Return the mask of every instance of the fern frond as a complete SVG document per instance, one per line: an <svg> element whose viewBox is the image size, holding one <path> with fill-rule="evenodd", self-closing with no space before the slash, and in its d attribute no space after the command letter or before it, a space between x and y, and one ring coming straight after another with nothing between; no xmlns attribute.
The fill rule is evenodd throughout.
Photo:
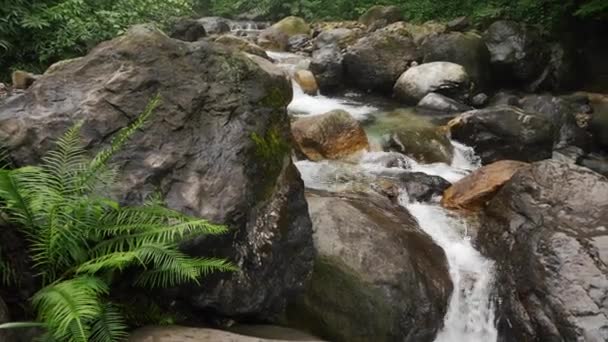
<svg viewBox="0 0 608 342"><path fill-rule="evenodd" d="M102 314L102 306L100 302L100 296L107 294L109 290L107 284L95 277L81 276L47 286L35 294L32 300L33 305L38 311L38 317L41 322L45 322L49 331L54 338L60 341L87 342L91 329L91 323Z"/></svg>
<svg viewBox="0 0 608 342"><path fill-rule="evenodd" d="M10 263L3 259L2 249L0 245L0 284L4 285L8 285L14 281L16 277L16 275L15 271L11 265L10 264Z"/></svg>
<svg viewBox="0 0 608 342"><path fill-rule="evenodd" d="M92 325L90 341L101 342L115 342L124 340L128 336L127 329L124 318L118 307L110 303L106 303L102 308L102 312Z"/></svg>

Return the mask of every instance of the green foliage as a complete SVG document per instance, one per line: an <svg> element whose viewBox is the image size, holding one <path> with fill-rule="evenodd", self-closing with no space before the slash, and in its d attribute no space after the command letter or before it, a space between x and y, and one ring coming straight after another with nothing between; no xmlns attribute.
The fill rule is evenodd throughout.
<svg viewBox="0 0 608 342"><path fill-rule="evenodd" d="M283 168L285 157L291 151L291 147L281 134L279 129L275 126L270 128L265 135L260 135L254 132L250 135L254 143L255 149L256 162L261 166L261 174L263 174L266 181L260 194L263 198L267 198L271 193L275 184L276 179Z"/></svg>
<svg viewBox="0 0 608 342"><path fill-rule="evenodd" d="M128 270L134 286L145 288L169 287L189 282L199 283L202 277L213 271L230 271L235 268L224 259L204 258L193 258L181 252L177 245L185 239L206 234L216 235L226 232L226 228L197 218L185 216L163 206L156 198L139 207L123 206L103 196L101 190L111 188L115 173L109 165L110 159L145 122L159 104L157 96L139 117L115 136L110 145L89 159L79 142L82 123L75 125L58 140L56 149L46 154L40 166L27 166L12 170L0 169L0 197L3 201L3 210L8 216L11 223L21 228L29 242L29 255L43 288L32 297L32 303L38 314L38 320L48 330L48 337L57 341L119 341L125 337L127 325L119 303L114 303L111 294L112 285ZM4 327L15 327L13 323Z"/></svg>
<svg viewBox="0 0 608 342"><path fill-rule="evenodd" d="M82 55L89 49L101 41L109 39L124 31L128 26L138 23L153 21L164 26L173 17L192 14L191 0L11 0L0 0L0 69L0 76L9 74L8 68L24 68L30 71L41 72L50 64L58 60Z"/></svg>

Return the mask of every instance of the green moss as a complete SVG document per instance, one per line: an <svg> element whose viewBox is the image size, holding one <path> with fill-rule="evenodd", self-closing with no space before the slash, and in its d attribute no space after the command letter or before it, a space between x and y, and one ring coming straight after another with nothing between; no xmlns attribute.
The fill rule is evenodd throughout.
<svg viewBox="0 0 608 342"><path fill-rule="evenodd" d="M327 256L319 256L315 261L313 275L307 287L306 294L288 308L288 320L290 324L302 329L309 330L328 340L356 342L361 341L389 341L395 339L395 309L391 306L382 290L369 283L338 258Z"/></svg>
<svg viewBox="0 0 608 342"><path fill-rule="evenodd" d="M250 135L254 143L254 151L257 165L260 167L259 173L262 177L264 183L259 194L265 198L271 195L277 180L283 168L285 160L291 150L291 146L281 134L277 126L273 125L263 136L255 132Z"/></svg>
<svg viewBox="0 0 608 342"><path fill-rule="evenodd" d="M291 95L281 88L276 86L270 88L267 94L261 101L262 105L268 107L279 110L284 110L291 100Z"/></svg>

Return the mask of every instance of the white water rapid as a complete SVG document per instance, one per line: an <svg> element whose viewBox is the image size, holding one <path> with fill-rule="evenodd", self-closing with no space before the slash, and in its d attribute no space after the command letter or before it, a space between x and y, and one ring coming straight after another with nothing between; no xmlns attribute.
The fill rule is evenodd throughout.
<svg viewBox="0 0 608 342"><path fill-rule="evenodd" d="M491 294L493 286L494 267L493 262L483 257L472 245L467 224L463 218L442 208L436 199L431 203L419 203L410 201L404 189L399 199L401 205L408 209L417 220L421 228L445 251L454 288L450 301L443 328L438 334L435 342L495 342L497 338ZM368 186L376 175L383 173L418 172L440 176L451 182L456 182L478 167L479 161L472 149L452 141L455 151L452 163L421 164L410 158L404 157L400 167L388 168L381 164L382 157L390 153L378 151L365 154L358 164L329 161L315 162L299 160L296 164L307 187L332 191L359 190ZM373 105L365 105L364 97L346 96L339 98L306 95L294 81L294 98L288 109L291 115L319 115L335 109L346 110L359 120L373 119L375 114L383 110ZM279 65L292 74L299 68L306 66L307 60L293 54L279 53L269 53L270 57L278 61Z"/></svg>

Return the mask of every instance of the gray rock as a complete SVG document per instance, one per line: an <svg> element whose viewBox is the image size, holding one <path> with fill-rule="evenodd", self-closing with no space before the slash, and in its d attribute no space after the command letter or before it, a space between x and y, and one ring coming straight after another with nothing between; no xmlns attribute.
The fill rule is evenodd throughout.
<svg viewBox="0 0 608 342"><path fill-rule="evenodd" d="M487 104L489 99L487 95L483 93L480 93L472 97L471 102L473 106L478 107L482 107L486 105Z"/></svg>
<svg viewBox="0 0 608 342"><path fill-rule="evenodd" d="M365 91L371 91L390 92L396 81L399 77L408 67L411 62L419 59L418 48L411 38L396 33L383 31L377 31L360 39L353 45L348 47L344 60L345 71L348 79L352 81L353 85Z"/></svg>
<svg viewBox="0 0 608 342"><path fill-rule="evenodd" d="M466 105L447 97L440 94L434 93L428 93L417 105L417 107L427 110L442 112L446 113L463 112L473 109Z"/></svg>
<svg viewBox="0 0 608 342"><path fill-rule="evenodd" d="M608 295L608 229L608 179L598 174L578 166L553 160L536 163L518 172L486 206L486 221L478 232L479 244L485 253L498 263L497 295L502 299L498 302L497 313L500 341L608 341L608 307L605 300Z"/></svg>
<svg viewBox="0 0 608 342"><path fill-rule="evenodd" d="M304 297L299 300L292 315L295 320L306 320L314 332L333 341L432 341L443 320L452 286L444 253L418 226L414 218L404 209L381 197L341 193L337 194L315 191L307 194L311 217L313 221L315 246L318 253L312 278Z"/></svg>
<svg viewBox="0 0 608 342"><path fill-rule="evenodd" d="M352 43L358 38L360 34L351 29L343 28L336 28L328 30L323 31L314 39L314 50L322 49L331 45L337 45L341 49L345 48Z"/></svg>
<svg viewBox="0 0 608 342"><path fill-rule="evenodd" d="M325 94L330 94L342 88L344 84L343 56L339 49L336 45L329 45L313 52L312 59L310 65L310 70L315 76L321 92Z"/></svg>
<svg viewBox="0 0 608 342"><path fill-rule="evenodd" d="M304 51L309 50L307 51L312 51L312 44L310 36L307 34L300 34L289 37L287 44L287 49L292 52Z"/></svg>
<svg viewBox="0 0 608 342"><path fill-rule="evenodd" d="M553 147L554 137L556 130L552 122L542 115L532 112L526 112L518 108L510 106L498 106L464 113L449 123L452 138L475 148L476 153L481 157L483 164L489 164L499 160L508 159L528 162L551 158Z"/></svg>
<svg viewBox="0 0 608 342"><path fill-rule="evenodd" d="M412 67L403 73L394 85L394 94L401 101L414 104L421 100L428 94L432 92L438 93L462 101L467 101L470 95L471 85L469 76L463 66L454 63L446 62L431 62Z"/></svg>
<svg viewBox="0 0 608 342"><path fill-rule="evenodd" d="M205 31L209 34L221 34L226 33L231 31L230 20L224 18L218 17L205 17L197 20L197 21L204 26Z"/></svg>
<svg viewBox="0 0 608 342"><path fill-rule="evenodd" d="M502 84L531 82L539 76L546 64L546 47L538 31L527 25L511 21L498 21L489 26L484 38L487 46L490 52L493 75L496 81Z"/></svg>
<svg viewBox="0 0 608 342"><path fill-rule="evenodd" d="M469 18L465 16L461 16L450 21L446 24L448 30L451 31L464 31L469 28L471 24Z"/></svg>
<svg viewBox="0 0 608 342"><path fill-rule="evenodd" d="M396 178L401 186L406 189L409 200L416 202L426 202L431 201L432 198L442 195L445 190L450 187L451 183L439 176L434 176L419 172L406 172L398 175Z"/></svg>
<svg viewBox="0 0 608 342"><path fill-rule="evenodd" d="M573 47L566 47L559 43L552 43L548 49L549 53L548 62L539 77L535 80L527 87L529 91L535 92L543 90L556 91L574 89L581 84L582 78L577 69L577 59L574 52L577 48Z"/></svg>
<svg viewBox="0 0 608 342"><path fill-rule="evenodd" d="M128 342L231 342L286 342L290 341L313 342L320 342L321 340L303 333L293 332L287 329L279 330L278 336L273 335L269 337L258 336L273 327L240 327L247 333L239 333L207 328L201 328L178 326L161 326L155 327L151 326L136 330L129 338Z"/></svg>
<svg viewBox="0 0 608 342"><path fill-rule="evenodd" d="M11 155L18 165L35 164L59 136L77 121L83 120L82 141L93 150L107 145L112 134L132 121L155 94L159 93L163 102L143 131L135 134L127 147L113 159L120 177L114 196L124 204L140 203L151 194L160 192L169 207L213 222L227 224L232 232L220 237L197 237L183 246L192 255L210 255L227 257L241 269L232 274L217 274L205 280L202 285L175 289L184 306L228 316L241 315L269 319L282 310L288 298L302 289L311 271L314 254L310 223L303 191L304 186L291 160L289 121L285 108L291 100L291 85L282 71L261 57L248 57L217 44L205 42L188 43L170 38L150 26L136 26L123 36L101 44L87 56L55 66L21 96L10 99L0 106L0 136L11 148Z"/></svg>
<svg viewBox="0 0 608 342"><path fill-rule="evenodd" d="M476 90L481 91L489 87L491 82L490 54L481 36L474 33L449 32L444 34L433 36L425 40L421 48L424 55L423 63L439 61L450 62L461 65L465 68L473 83Z"/></svg>
<svg viewBox="0 0 608 342"><path fill-rule="evenodd" d="M601 155L593 153L584 157L579 160L579 164L588 168L608 178L608 157Z"/></svg>
<svg viewBox="0 0 608 342"><path fill-rule="evenodd" d="M366 25L370 30L370 31L384 27L392 23L400 21L403 17L402 12L400 8L396 6L384 6L376 5L368 9L359 19L359 23Z"/></svg>
<svg viewBox="0 0 608 342"><path fill-rule="evenodd" d="M192 42L196 41L206 36L206 31L204 25L200 21L191 19L180 19L169 29L169 37L185 41Z"/></svg>

